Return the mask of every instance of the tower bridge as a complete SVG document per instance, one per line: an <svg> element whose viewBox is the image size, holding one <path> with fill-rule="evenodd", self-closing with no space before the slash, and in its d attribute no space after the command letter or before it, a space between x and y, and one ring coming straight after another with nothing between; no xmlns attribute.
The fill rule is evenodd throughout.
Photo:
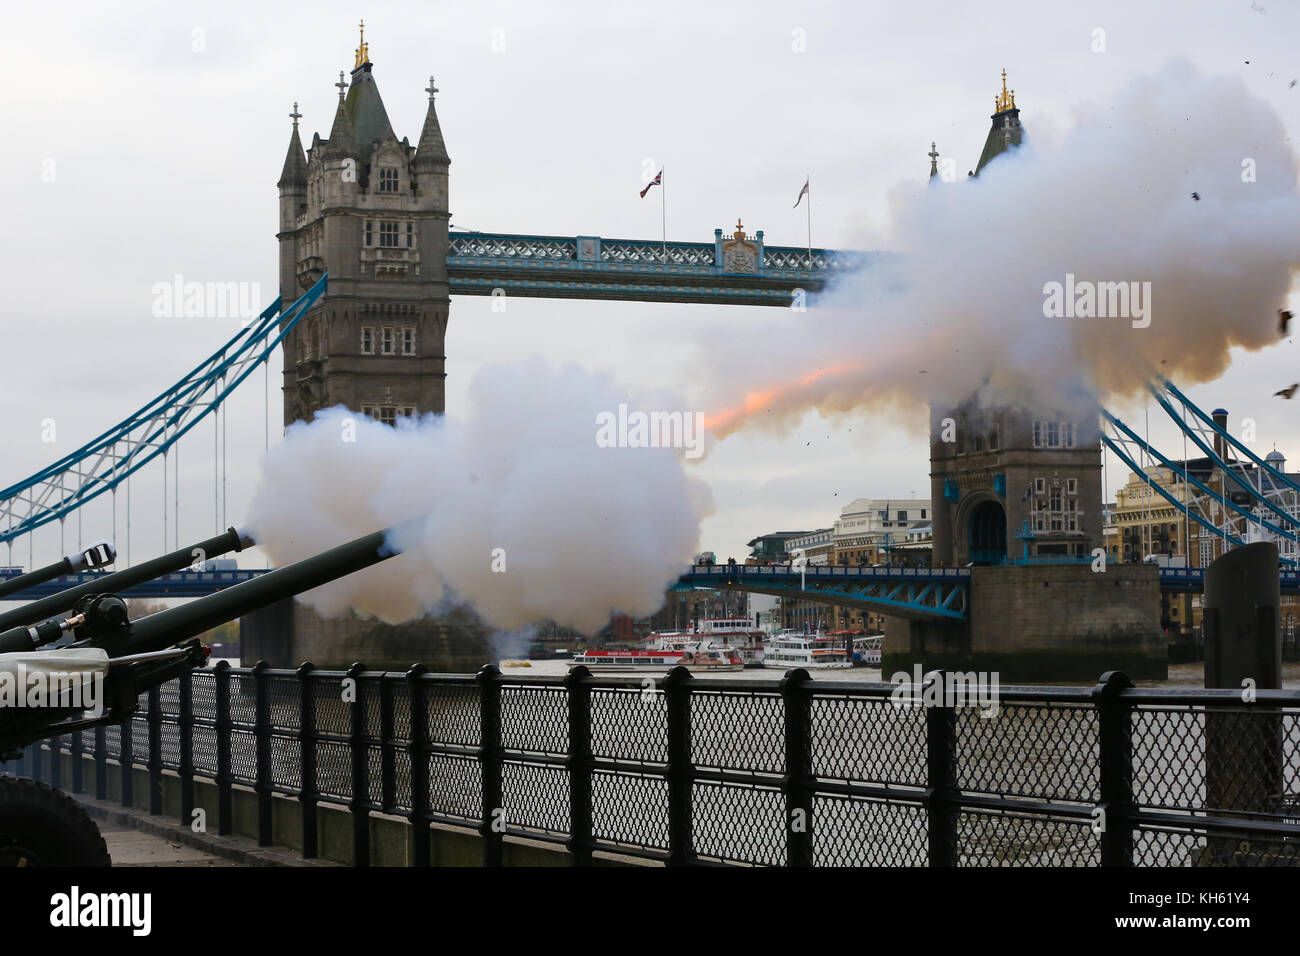
<svg viewBox="0 0 1300 956"><path fill-rule="evenodd" d="M304 149L295 103L289 144L279 179L279 299L260 319L144 408L39 473L0 490L0 542L12 543L51 521L63 523L100 495L112 495L115 527L118 489L138 470L168 453L201 418L217 414L230 391L281 347L284 424L339 404L387 422L403 414L445 412L445 338L453 294L786 306L799 295L817 296L838 276L887 264L891 254L769 244L761 230L750 235L743 225L692 241L451 231L449 196L450 158L436 110L434 79L416 146L397 137L382 101L366 43L360 44L349 81L340 72L338 104L327 137L315 132ZM936 565L934 569L695 568L681 578L681 586L723 587L877 609L906 629L886 639L886 652L966 662L985 640L997 654L1013 645L979 629L1015 634L1038 626L1047 643L1108 641L1081 613L1072 621L1035 624L1032 618L1050 586L1056 602L1077 600L1106 634L1127 633L1128 651L1114 651L1109 666L1124 666L1124 653L1152 661L1164 643L1155 626L1160 589L1189 591L1201 583L1194 571L1128 567L1093 576L1084 562L1101 543L1101 444L1139 470L1154 450L1126 446L1133 432L1106 437L1095 421L1045 412L1037 418L1007 409L983 409L970 402L951 410L935 409L931 461ZM1222 526L1224 547L1241 542L1263 507L1275 512L1266 527L1294 542L1300 523L1278 497L1300 492L1300 486L1260 460L1257 476L1217 492L1234 527ZM1003 78L986 144L973 176L1021 141L1020 111ZM231 584L220 572L184 572L135 593L160 597L202 593ZM352 651L305 654L295 643L277 663L353 661ZM280 616L266 628L323 631L322 621ZM1204 429L1202 413L1174 391L1183 404L1185 432ZM958 422L957 441L945 441L941 425ZM331 623L332 638L345 646L349 636Z"/></svg>

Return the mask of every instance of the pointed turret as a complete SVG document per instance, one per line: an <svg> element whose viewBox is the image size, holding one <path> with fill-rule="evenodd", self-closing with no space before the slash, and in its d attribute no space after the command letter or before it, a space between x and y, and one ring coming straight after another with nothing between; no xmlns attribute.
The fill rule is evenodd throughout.
<svg viewBox="0 0 1300 956"><path fill-rule="evenodd" d="M995 111L991 117L992 125L979 161L973 175L978 176L981 170L997 156L1013 147L1017 147L1021 144L1023 131L1015 101L1015 91L1006 89L1006 73L1005 68L1002 72L1002 91L1000 95L995 95Z"/></svg>
<svg viewBox="0 0 1300 956"><path fill-rule="evenodd" d="M360 155L368 162L374 144L389 138L396 138L372 73L372 65L368 60L353 70L345 104L346 112L354 131Z"/></svg>
<svg viewBox="0 0 1300 956"><path fill-rule="evenodd" d="M416 167L436 165L446 165L450 163L436 111L435 102L436 87L434 83L434 78L431 74L429 84L425 91L429 94L429 103L414 160Z"/></svg>
<svg viewBox="0 0 1300 956"><path fill-rule="evenodd" d="M938 177L937 161L939 154L937 151L935 142L932 141L931 150L928 154L931 161L931 167L929 175L929 179L932 181Z"/></svg>
<svg viewBox="0 0 1300 956"><path fill-rule="evenodd" d="M347 158L360 159L360 153L354 128L346 110L344 91L349 87L343 80L343 71L339 72L340 81L335 85L340 89L339 101L331 131L322 154L322 159L326 160Z"/></svg>
<svg viewBox="0 0 1300 956"><path fill-rule="evenodd" d="M277 186L282 189L290 186L305 185L307 168L306 158L300 138L298 128L298 120L302 117L298 110L298 105L295 101L293 111L290 115L293 122L291 138L286 157Z"/></svg>

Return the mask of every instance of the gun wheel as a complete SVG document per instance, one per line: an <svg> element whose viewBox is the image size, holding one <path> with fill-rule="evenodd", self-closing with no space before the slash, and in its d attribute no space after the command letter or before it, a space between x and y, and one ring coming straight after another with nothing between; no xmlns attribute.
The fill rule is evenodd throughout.
<svg viewBox="0 0 1300 956"><path fill-rule="evenodd" d="M99 828L79 805L67 795L41 782L22 778L0 777L0 868L19 866L97 867L111 865L111 859Z"/></svg>

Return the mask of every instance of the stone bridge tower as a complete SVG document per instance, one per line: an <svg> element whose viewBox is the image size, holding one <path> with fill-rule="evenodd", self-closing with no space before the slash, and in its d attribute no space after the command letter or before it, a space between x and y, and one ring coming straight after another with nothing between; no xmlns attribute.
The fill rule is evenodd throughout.
<svg viewBox="0 0 1300 956"><path fill-rule="evenodd" d="M1091 563L1053 560L1068 557L1087 558L1102 542L1099 407L1086 389L1065 387L1058 407L1014 408L974 396L954 408L931 407L931 454L933 557L935 565L971 566L970 603L965 620L887 618L882 657L883 672L939 669L997 671L1002 681L1093 681L1106 670L1121 669L1131 677L1162 679L1167 676L1167 647L1159 626L1160 591L1157 570L1152 566L1112 565L1095 574ZM1005 72L987 140L973 177L1004 152L1019 145L1023 134L1013 92L1006 89ZM1042 557L1042 561L1008 566L1008 559ZM931 183L937 179L936 152L931 147Z"/></svg>
<svg viewBox="0 0 1300 956"><path fill-rule="evenodd" d="M1079 389L1079 399L1063 403L1063 408L1027 410L983 405L973 398L954 409L931 408L931 445L934 563L950 565L995 565L1026 556L1085 556L1102 543L1099 407ZM1003 70L1001 94L996 96L992 124L972 179L999 155L1020 145L1023 132L1013 90L1008 91ZM932 183L935 168L932 145Z"/></svg>
<svg viewBox="0 0 1300 956"><path fill-rule="evenodd" d="M296 103L291 138L279 183L280 296L286 307L328 271L328 291L285 340L283 378L284 424L310 419L317 410L339 404L390 423L398 415L444 411L445 337L449 305L446 259L448 236L448 156L435 109L433 77L428 85L429 102L417 148L395 136L375 80L363 32L349 84L340 72L338 105L327 140L315 134L305 155L299 135Z"/></svg>
<svg viewBox="0 0 1300 956"><path fill-rule="evenodd" d="M433 77L428 81L429 102L417 148L394 134L374 77L363 27L349 83L340 72L338 105L327 140L315 134L305 153L298 132L299 114L295 103L290 143L279 181L279 282L282 305L288 306L328 271L328 290L285 339L283 375L284 425L311 419L318 410L339 404L389 424L402 415L445 411L445 337L450 303L446 261L448 241L448 157L435 108ZM272 666L292 667L307 659L322 667L346 667L358 660L373 668L405 668L417 661L436 671L473 671L492 659L485 628L470 612L390 626L350 614L325 620L307 605L287 600L241 619L241 660L247 665L263 659Z"/></svg>

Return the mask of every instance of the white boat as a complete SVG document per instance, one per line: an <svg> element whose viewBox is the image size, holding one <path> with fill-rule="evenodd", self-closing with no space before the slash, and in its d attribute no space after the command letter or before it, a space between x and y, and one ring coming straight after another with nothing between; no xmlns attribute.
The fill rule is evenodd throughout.
<svg viewBox="0 0 1300 956"><path fill-rule="evenodd" d="M686 634L652 635L645 645L637 647L612 647L587 650L573 657L569 666L585 665L594 672L660 672L672 667L683 666L694 672L737 671L745 666L738 651L728 645Z"/></svg>
<svg viewBox="0 0 1300 956"><path fill-rule="evenodd" d="M724 643L734 648L740 654L744 668L763 668L765 663L764 633L755 627L748 617L727 617L723 618L708 618L701 620L693 636L706 638Z"/></svg>
<svg viewBox="0 0 1300 956"><path fill-rule="evenodd" d="M791 628L787 628L773 634L768 640L765 650L765 661L768 665L783 667L798 667L814 669L849 668L852 664L843 642L824 634L820 630L809 632Z"/></svg>

